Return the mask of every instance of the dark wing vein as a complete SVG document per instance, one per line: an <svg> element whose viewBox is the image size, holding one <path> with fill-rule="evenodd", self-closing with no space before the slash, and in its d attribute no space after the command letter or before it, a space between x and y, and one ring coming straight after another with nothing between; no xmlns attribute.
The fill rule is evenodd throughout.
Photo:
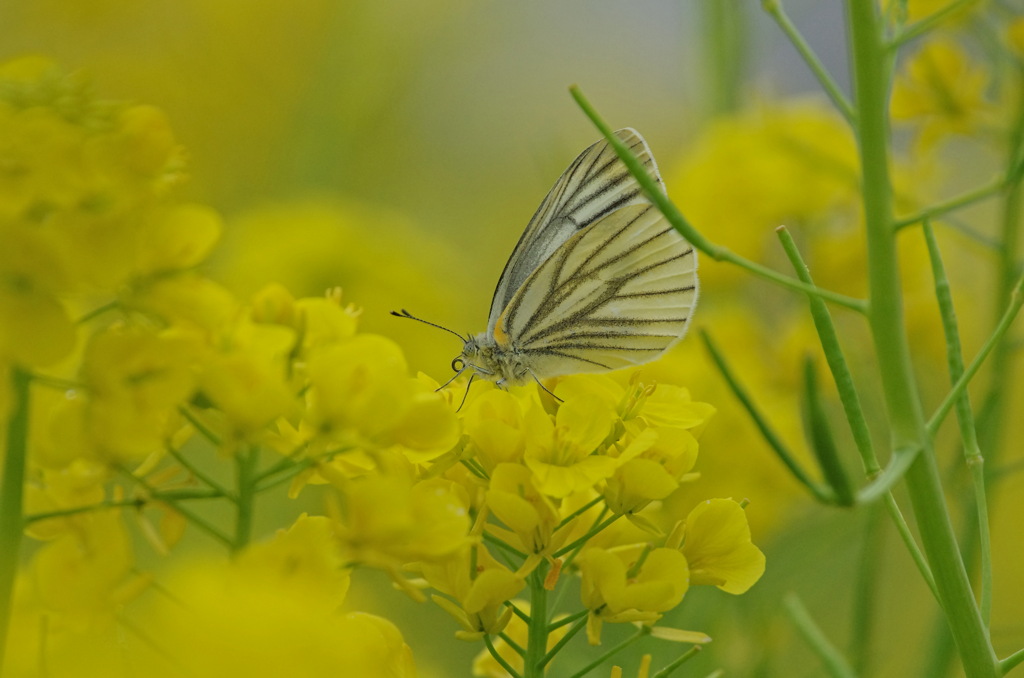
<svg viewBox="0 0 1024 678"><path fill-rule="evenodd" d="M624 206L644 200L639 185L606 141L602 140L589 147L572 162L539 206L505 266L497 284L492 302L488 328L493 331L495 323L509 302L531 275L574 234ZM631 128L616 131L617 136L625 142L660 185L661 179L652 155L642 137Z"/></svg>

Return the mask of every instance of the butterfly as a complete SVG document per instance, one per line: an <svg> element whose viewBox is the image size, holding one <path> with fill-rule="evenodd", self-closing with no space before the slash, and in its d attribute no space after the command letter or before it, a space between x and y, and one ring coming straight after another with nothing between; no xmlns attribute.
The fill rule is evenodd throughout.
<svg viewBox="0 0 1024 678"><path fill-rule="evenodd" d="M697 253L653 205L609 143L603 139L586 148L561 175L534 214L506 264L495 289L486 331L467 337L403 311L391 314L422 321L455 334L464 342L462 353L451 362L457 377L466 372L494 382L501 387L568 374L609 371L649 362L659 357L685 335L698 297ZM649 147L639 133L627 127L615 132L663 191L662 180Z"/></svg>

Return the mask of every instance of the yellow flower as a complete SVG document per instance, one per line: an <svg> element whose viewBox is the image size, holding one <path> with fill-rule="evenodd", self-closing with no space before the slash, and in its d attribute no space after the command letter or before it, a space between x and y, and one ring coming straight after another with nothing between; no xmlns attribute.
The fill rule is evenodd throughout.
<svg viewBox="0 0 1024 678"><path fill-rule="evenodd" d="M61 468L41 469L39 481L26 484L25 495L25 512L30 515L99 504L105 499L104 483L108 480L107 470L100 464L79 458L72 460ZM31 522L26 529L26 534L36 539L52 539L66 532L77 529L81 522L94 520L86 513Z"/></svg>
<svg viewBox="0 0 1024 678"><path fill-rule="evenodd" d="M565 377L555 388L555 394L567 402L595 399L614 411L614 435L619 437L605 452L615 461L613 473L607 480L603 491L607 504L614 512L629 515L631 520L641 520L635 515L653 500L665 498L678 488L680 479L693 467L696 460L698 445L694 435L699 433L715 410L710 405L692 401L687 389L666 384L641 384L639 372L633 372L626 380L625 387L607 375L580 375Z"/></svg>
<svg viewBox="0 0 1024 678"><path fill-rule="evenodd" d="M555 394L564 400L570 400L582 397L595 397L614 409L617 417L624 423L638 420L649 426L668 426L691 430L695 435L699 435L707 421L715 413L715 408L706 403L693 401L687 389L673 384L642 383L640 369L633 371L625 370L617 381L608 375L573 375L561 379L555 389Z"/></svg>
<svg viewBox="0 0 1024 678"><path fill-rule="evenodd" d="M314 294L329 286L341 286L349 298L357 299L366 312L363 320L365 331L393 336L416 366L448 365L452 353L451 336L425 327L414 331L406 322L390 316L387 311L403 306L425 316L455 323L444 300L457 298L460 292L456 277L463 273L459 258L439 244L441 239L429 236L406 216L382 207L349 200L314 199L263 205L244 214L232 226L235 232L246 235L219 255L224 280L239 294L248 295L272 279L301 295ZM449 271L445 276L435 275L441 269Z"/></svg>
<svg viewBox="0 0 1024 678"><path fill-rule="evenodd" d="M148 579L133 573L134 560L128 534L121 519L121 512L117 509L104 509L83 514L76 519L76 530L61 533L59 537L43 546L34 556L31 569L38 597L44 606L54 612L62 623L78 628L85 628L105 619L110 621L120 606L140 593Z"/></svg>
<svg viewBox="0 0 1024 678"><path fill-rule="evenodd" d="M716 411L714 407L707 403L693 401L688 390L683 387L670 384L659 384L653 388L636 415L650 426L663 427L671 427L688 430L696 437L702 432L707 422Z"/></svg>
<svg viewBox="0 0 1024 678"><path fill-rule="evenodd" d="M651 427L643 430L632 438L619 457L621 463L612 477L608 479L604 495L609 508L619 514L633 514L640 511L652 501L666 498L677 489L683 476L692 469L696 461L698 444L692 434L682 428L668 427Z"/></svg>
<svg viewBox="0 0 1024 678"><path fill-rule="evenodd" d="M168 206L149 214L143 229L138 256L137 273L141 275L191 268L203 262L218 240L222 229L220 217L212 208L196 204L181 204Z"/></svg>
<svg viewBox="0 0 1024 678"><path fill-rule="evenodd" d="M422 382L408 376L404 355L395 343L383 337L363 334L341 343L317 350L309 360L309 420L318 434L333 442L357 448L382 449L393 447L405 453L413 461L422 462L439 456L452 449L459 437L458 422L442 395L431 390Z"/></svg>
<svg viewBox="0 0 1024 678"><path fill-rule="evenodd" d="M527 554L536 555L545 555L558 548L564 543L569 530L563 529L556 532L560 522L560 516L558 510L547 496L539 490L536 479L528 467L517 464L504 463L498 465L491 474L489 488L486 493L486 504L492 514L510 529L504 530L491 525L487 530L506 543Z"/></svg>
<svg viewBox="0 0 1024 678"><path fill-rule="evenodd" d="M526 585L522 578L494 559L484 548L472 546L464 548L452 557L436 563L424 563L420 568L424 577L432 587L450 598L438 595L433 596L433 601L456 619L463 628L455 635L464 640L478 640L485 634L497 634L505 628L512 616L512 610L505 605Z"/></svg>
<svg viewBox="0 0 1024 678"><path fill-rule="evenodd" d="M213 335L221 332L239 312L239 305L226 289L209 279L194 273L188 272L175 275L159 277L137 288L124 302L126 306L156 315L166 322Z"/></svg>
<svg viewBox="0 0 1024 678"><path fill-rule="evenodd" d="M314 615L326 615L336 611L344 600L349 587L349 573L344 564L331 521L325 517L312 517L302 514L288 530L279 530L271 540L250 545L232 564L232 576L228 584L241 597L249 590L273 589L280 594L305 603Z"/></svg>
<svg viewBox="0 0 1024 678"><path fill-rule="evenodd" d="M581 596L583 604L590 612L588 623L588 638L592 644L599 644L602 622L654 622L666 611L672 609L681 602L689 586L690 576L686 558L678 550L667 548L655 548L650 550L620 549L615 552L599 548L588 548L577 560L581 575Z"/></svg>
<svg viewBox="0 0 1024 678"><path fill-rule="evenodd" d="M340 297L336 296L305 298L295 301L295 310L298 315L298 325L303 341L303 349L308 354L321 347L334 345L355 335L359 313L354 306L340 307Z"/></svg>
<svg viewBox="0 0 1024 678"><path fill-rule="evenodd" d="M525 420L527 434L524 461L536 476L538 489L547 495L559 498L593 486L613 473L617 463L614 458L595 453L612 431L614 412L607 402L596 396L583 396L562 402L553 420L537 403L527 410Z"/></svg>
<svg viewBox="0 0 1024 678"><path fill-rule="evenodd" d="M22 224L6 223L0 220L0 236L4 244L0 249L0 360L9 360L20 364L43 366L51 364L64 357L72 349L75 339L75 328L64 306L57 297L66 284L63 261L48 238L35 229Z"/></svg>
<svg viewBox="0 0 1024 678"><path fill-rule="evenodd" d="M19 289L13 285L6 285L0 280L0 359L26 366L45 366L53 364L68 354L74 345L75 328L62 304L53 298L30 289Z"/></svg>
<svg viewBox="0 0 1024 678"><path fill-rule="evenodd" d="M199 379L200 389L213 405L224 414L234 432L243 439L250 438L278 418L297 408L297 400L288 380L288 357L296 342L295 331L279 325L255 324L243 320L229 331L231 339L224 339L224 350L213 355L206 361Z"/></svg>
<svg viewBox="0 0 1024 678"><path fill-rule="evenodd" d="M261 323L282 325L288 327L296 327L297 308L295 299L287 289L278 283L270 283L253 295L250 301L251 317L254 322Z"/></svg>
<svg viewBox="0 0 1024 678"><path fill-rule="evenodd" d="M891 111L894 121L918 122L919 143L923 150L933 147L937 141L951 134L973 134L983 122L990 106L985 97L989 76L983 67L973 62L964 50L952 40L938 40L926 44L905 65L894 84L891 102Z"/></svg>
<svg viewBox="0 0 1024 678"><path fill-rule="evenodd" d="M825 102L816 98L769 105L718 119L702 132L694 146L686 150L683 163L665 179L675 199L698 230L716 235L716 241L755 261L765 261L778 252L778 242L774 230L779 225L835 228L837 224L859 222L859 165L855 141L848 124ZM708 260L701 262L701 283L721 294L748 281L747 274L735 266Z"/></svg>
<svg viewBox="0 0 1024 678"><path fill-rule="evenodd" d="M333 569L336 557L321 528L313 523L277 537L284 542L256 548L251 557L243 553L237 565L195 560L181 564L161 585L169 595L148 598L149 606L133 614L133 623L145 630L152 643L133 646L133 666L144 666L146 675L163 678L187 675L199 678L221 678L228 676L267 678L299 674L313 678L337 677L340 667L354 676L381 676L385 678L414 678L415 672L410 650L395 626L385 619L359 612L337 613L334 603L348 579Z"/></svg>
<svg viewBox="0 0 1024 678"><path fill-rule="evenodd" d="M113 326L94 335L88 345L83 359L82 374L88 398L84 413L87 423L87 430L101 455L120 461L138 460L149 454L163 449L164 442L173 432L171 425L177 423L177 407L193 393L196 380L194 370L201 349L193 337L170 330L158 332L148 328L128 326Z"/></svg>
<svg viewBox="0 0 1024 678"><path fill-rule="evenodd" d="M397 473L371 474L360 478L339 480L343 496L340 518L335 527L348 559L381 568L392 573L409 563L420 561L435 561L449 558L467 543L470 524L467 497L460 487L445 479L431 479L415 482L409 475Z"/></svg>
<svg viewBox="0 0 1024 678"><path fill-rule="evenodd" d="M714 585L727 593L740 594L745 592L764 574L765 556L751 541L751 537L744 510L738 503L730 499L712 499L702 503L692 510L686 520L683 552L689 564L693 585Z"/></svg>
<svg viewBox="0 0 1024 678"><path fill-rule="evenodd" d="M39 232L60 264L46 273L75 289L111 293L135 275L193 266L203 259L219 232L219 220L211 210L197 206L174 206L163 202L168 188L181 176L181 152L161 111L149 106L133 106L97 100L83 78L64 74L44 60L29 58L7 64L0 72L0 159L5 170L0 175L0 231L27 225Z"/></svg>
<svg viewBox="0 0 1024 678"><path fill-rule="evenodd" d="M525 410L530 407L530 401L508 391L492 388L470 400L462 412L463 430L472 444L469 450L482 465L484 469L489 471L504 462L518 462L522 457L526 443Z"/></svg>

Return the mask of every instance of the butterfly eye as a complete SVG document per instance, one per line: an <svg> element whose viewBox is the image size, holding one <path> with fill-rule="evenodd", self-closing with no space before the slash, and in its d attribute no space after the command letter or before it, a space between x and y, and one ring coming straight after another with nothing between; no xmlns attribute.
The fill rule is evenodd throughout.
<svg viewBox="0 0 1024 678"><path fill-rule="evenodd" d="M452 369L457 372L461 372L465 366L464 361L460 358L455 358L451 364Z"/></svg>

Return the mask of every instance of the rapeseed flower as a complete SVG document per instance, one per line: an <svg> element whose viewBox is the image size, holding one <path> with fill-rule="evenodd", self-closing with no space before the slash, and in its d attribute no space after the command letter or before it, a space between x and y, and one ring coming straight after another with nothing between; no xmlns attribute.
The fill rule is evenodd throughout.
<svg viewBox="0 0 1024 678"><path fill-rule="evenodd" d="M342 490L341 504L335 530L348 560L378 567L394 575L406 564L447 560L468 543L470 520L465 492L458 486L442 478L418 480L397 470L389 473L376 473L353 479L333 476L335 484Z"/></svg>
<svg viewBox="0 0 1024 678"><path fill-rule="evenodd" d="M199 561L186 563L165 579L163 586L173 598L153 597L136 618L157 642L157 651L144 646L137 649L136 661L144 661L151 676L175 676L184 671L197 676L281 676L297 670L308 676L337 675L340 666L354 675L374 675L404 678L416 675L409 648L394 625L378 617L356 612L341 613L338 608L345 596L349 576L327 519L302 516L288 531L280 531L271 541L254 544L230 563Z"/></svg>
<svg viewBox="0 0 1024 678"><path fill-rule="evenodd" d="M752 544L744 510L739 503L728 499L713 499L702 502L688 514L685 523L682 551L689 563L691 582L695 585L713 585L731 594L741 594L748 590L764 573L765 559L763 553Z"/></svg>
<svg viewBox="0 0 1024 678"><path fill-rule="evenodd" d="M513 616L512 608L507 604L526 586L523 578L493 558L486 550L470 546L461 550L453 557L437 563L422 563L419 568L427 582L443 595L434 595L433 601L455 618L462 628L455 635L462 640L479 640L484 634L496 634L503 631Z"/></svg>
<svg viewBox="0 0 1024 678"><path fill-rule="evenodd" d="M583 604L590 612L588 619L588 638L591 644L599 644L603 622L633 622L654 623L664 612L673 608L681 602L691 582L686 558L678 551L670 548L609 550L594 548L583 552L579 559L581 578L581 597Z"/></svg>
<svg viewBox="0 0 1024 678"><path fill-rule="evenodd" d="M990 79L988 71L968 54L964 48L950 39L941 39L927 43L906 62L894 84L891 102L891 113L895 121L916 124L919 148L926 152L948 136L974 133L983 127L993 108L986 97Z"/></svg>

